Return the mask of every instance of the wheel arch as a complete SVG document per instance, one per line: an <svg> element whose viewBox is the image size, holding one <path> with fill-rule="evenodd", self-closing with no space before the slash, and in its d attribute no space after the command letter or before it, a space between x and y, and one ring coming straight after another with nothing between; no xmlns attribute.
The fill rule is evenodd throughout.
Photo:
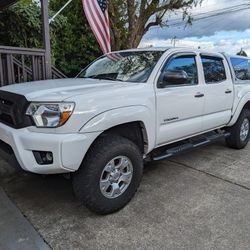
<svg viewBox="0 0 250 250"><path fill-rule="evenodd" d="M134 142L141 150L145 154L154 148L155 138L155 123L153 118L154 116L147 107L143 106L131 106L133 107L128 107L111 110L107 111L96 116L90 120L81 128L80 133L87 133L96 132L98 131L102 133L96 138L96 140L101 136L114 133L122 136Z"/></svg>
<svg viewBox="0 0 250 250"><path fill-rule="evenodd" d="M237 121L243 109L245 109L250 110L250 93L249 93L245 95L240 101L236 108L228 125L229 126L230 126L234 125Z"/></svg>
<svg viewBox="0 0 250 250"><path fill-rule="evenodd" d="M135 122L130 122L122 124L117 125L106 130L99 135L100 136L112 136L112 134L120 135L121 136L128 139L138 146L138 147L143 154L148 151L148 138L146 130L145 125L142 121L133 121Z"/></svg>

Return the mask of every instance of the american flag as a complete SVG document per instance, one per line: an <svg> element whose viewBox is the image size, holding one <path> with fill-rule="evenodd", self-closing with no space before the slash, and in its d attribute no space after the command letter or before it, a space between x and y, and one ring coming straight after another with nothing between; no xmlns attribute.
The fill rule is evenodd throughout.
<svg viewBox="0 0 250 250"><path fill-rule="evenodd" d="M108 13L108 0L82 0L84 10L86 17L95 36L104 54L107 53L111 51L110 36L110 29Z"/></svg>

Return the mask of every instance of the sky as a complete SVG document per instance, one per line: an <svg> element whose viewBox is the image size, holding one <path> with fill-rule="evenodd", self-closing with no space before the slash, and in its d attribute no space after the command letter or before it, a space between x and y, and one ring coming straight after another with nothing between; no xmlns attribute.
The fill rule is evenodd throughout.
<svg viewBox="0 0 250 250"><path fill-rule="evenodd" d="M250 56L250 0L241 0L237 1L233 0L204 0L201 6L200 5L190 10L194 18L193 24L190 26L186 26L184 22L181 21L181 13L170 14L166 17L169 27L152 27L144 36L140 45L140 47L151 46L158 47L173 46L175 40L176 46L192 47L212 50L213 51L225 52L231 54L235 54L241 50L241 47ZM217 15L218 11L224 14ZM209 18L203 18L209 16Z"/></svg>

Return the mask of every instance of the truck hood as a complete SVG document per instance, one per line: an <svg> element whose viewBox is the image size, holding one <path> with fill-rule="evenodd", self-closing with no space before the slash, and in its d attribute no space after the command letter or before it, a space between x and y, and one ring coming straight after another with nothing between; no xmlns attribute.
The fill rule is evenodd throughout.
<svg viewBox="0 0 250 250"><path fill-rule="evenodd" d="M74 78L70 79L61 79L51 80L37 81L19 84L15 84L2 87L0 89L6 91L22 95L24 95L28 101L47 101L51 102L58 101L62 101L69 98L77 95L88 94L92 92L95 93L99 91L110 91L119 88L123 88L129 85L131 88L131 85L138 85L138 83L134 83L118 82L103 80L93 79Z"/></svg>

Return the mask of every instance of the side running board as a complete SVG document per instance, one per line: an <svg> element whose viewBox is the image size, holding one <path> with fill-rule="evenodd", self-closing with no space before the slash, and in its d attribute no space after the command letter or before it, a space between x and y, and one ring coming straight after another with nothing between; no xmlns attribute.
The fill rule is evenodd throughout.
<svg viewBox="0 0 250 250"><path fill-rule="evenodd" d="M216 133L214 133L216 132L208 134L208 135L196 138L190 138L188 142L186 141L182 144L181 145L170 148L169 148L161 155L153 157L153 160L156 161L163 160L173 156L178 155L182 153L187 152L200 147L208 145L225 138L231 135L229 134L231 133L220 133L222 134Z"/></svg>

